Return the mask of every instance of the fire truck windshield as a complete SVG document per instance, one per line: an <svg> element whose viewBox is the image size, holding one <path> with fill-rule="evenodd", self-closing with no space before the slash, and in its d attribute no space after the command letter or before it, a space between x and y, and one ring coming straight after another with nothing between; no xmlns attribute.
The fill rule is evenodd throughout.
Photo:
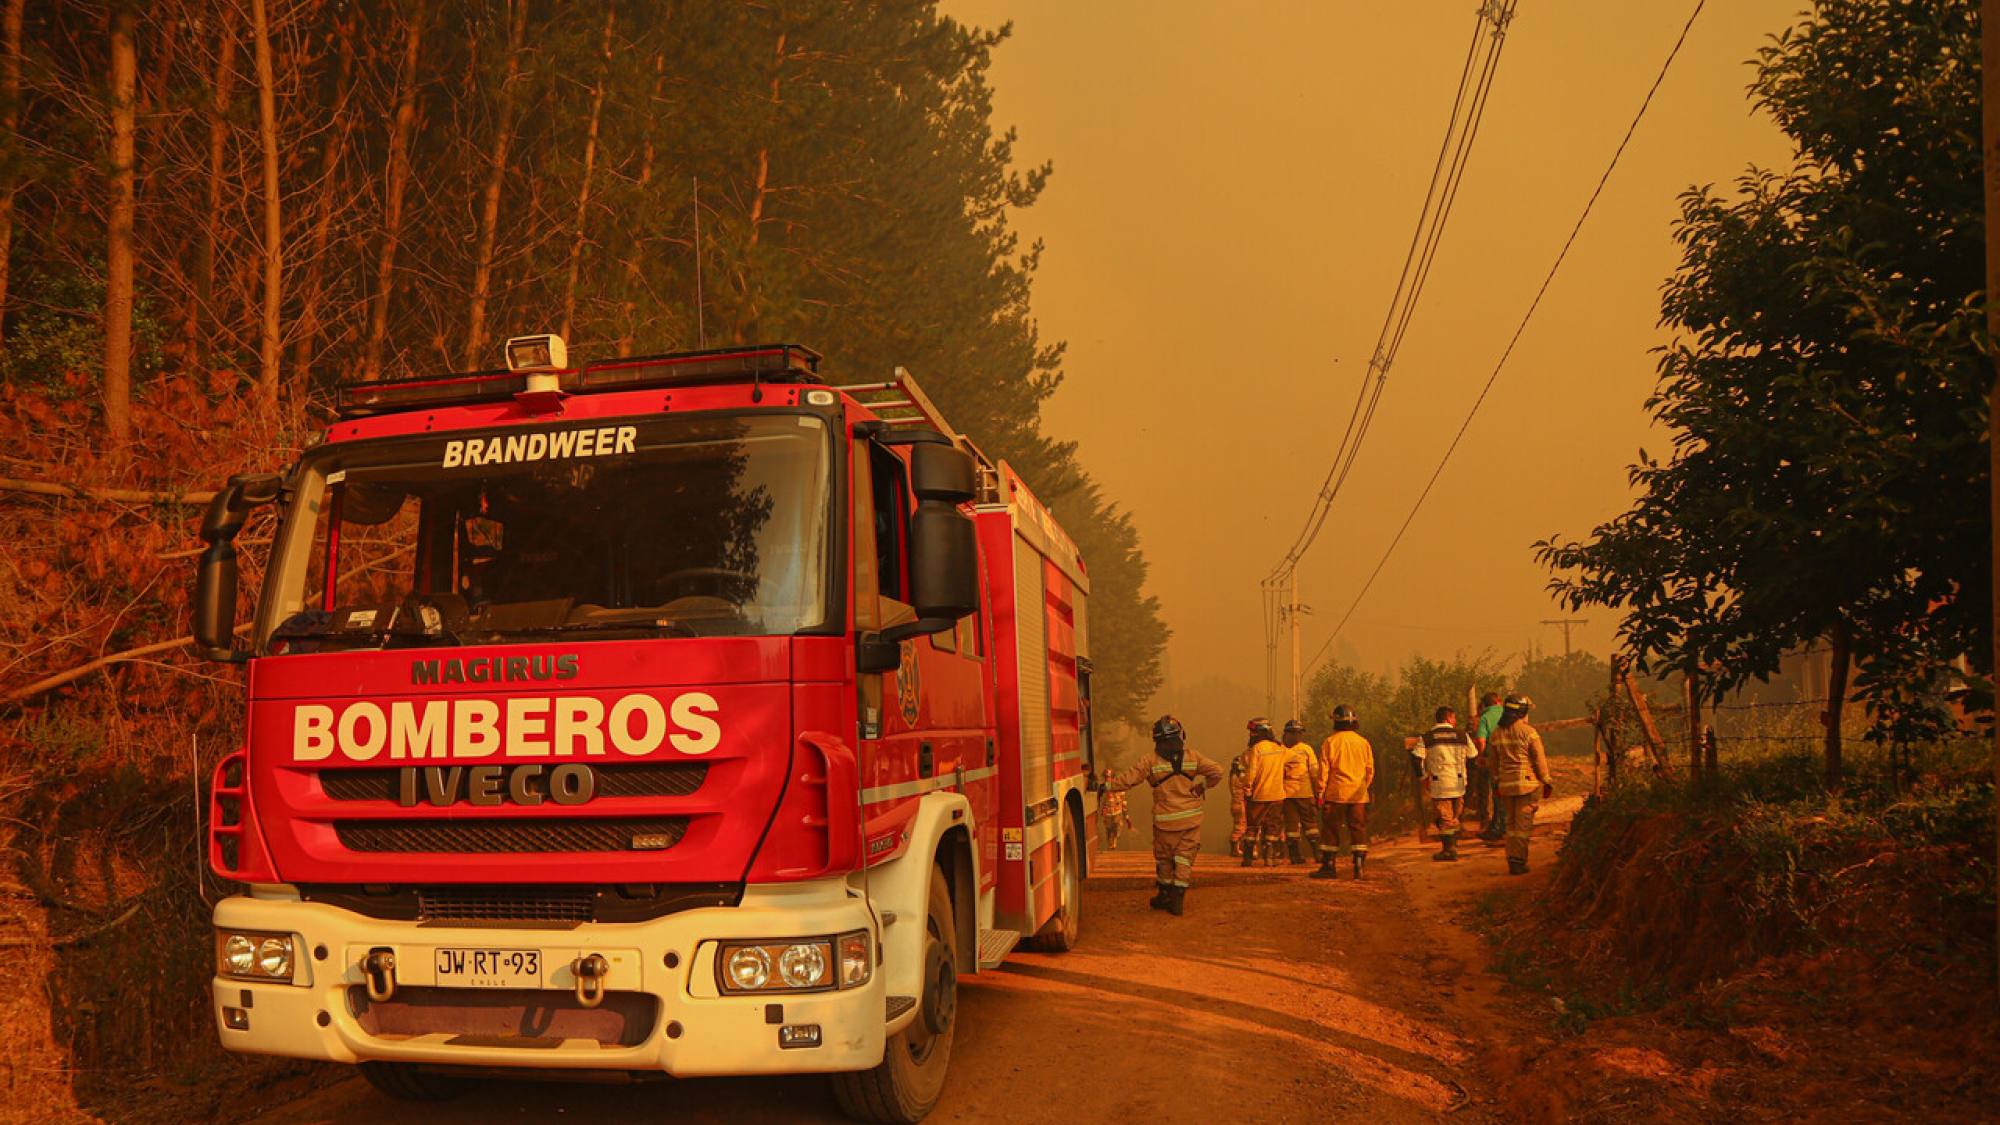
<svg viewBox="0 0 2000 1125"><path fill-rule="evenodd" d="M828 618L831 453L828 426L815 415L762 413L572 422L329 445L307 455L273 552L260 621L273 653L371 647L653 636L781 635L820 625Z"/></svg>

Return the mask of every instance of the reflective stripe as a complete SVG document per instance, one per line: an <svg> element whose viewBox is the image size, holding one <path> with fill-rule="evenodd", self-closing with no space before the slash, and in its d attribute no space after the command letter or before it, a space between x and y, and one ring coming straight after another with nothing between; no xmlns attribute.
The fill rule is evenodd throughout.
<svg viewBox="0 0 2000 1125"><path fill-rule="evenodd" d="M1180 856L1174 856L1174 862L1178 865L1192 867L1194 862L1191 858Z"/></svg>
<svg viewBox="0 0 2000 1125"><path fill-rule="evenodd" d="M1153 818L1156 824L1165 821L1174 821L1200 817L1204 810L1198 808L1184 811L1165 814L1156 814Z"/></svg>
<svg viewBox="0 0 2000 1125"><path fill-rule="evenodd" d="M956 772L936 777L862 789L860 796L862 804L868 804L920 795L939 789L952 787L961 783L969 783L989 778L997 774L997 766L988 766L960 773Z"/></svg>

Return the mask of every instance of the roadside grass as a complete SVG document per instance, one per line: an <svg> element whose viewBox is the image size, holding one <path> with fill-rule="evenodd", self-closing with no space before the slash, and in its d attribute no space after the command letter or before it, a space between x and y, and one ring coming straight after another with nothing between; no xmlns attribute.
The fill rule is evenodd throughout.
<svg viewBox="0 0 2000 1125"><path fill-rule="evenodd" d="M1606 1018L1656 1012L1684 1028L1723 1031L1741 1023L1740 994L1725 984L1758 967L1769 985L1796 992L1798 1005L1816 1011L1861 984L1846 978L1871 971L1931 982L1992 979L1995 899L1992 759L1988 745L1971 740L1922 748L1902 762L1871 748L1853 755L1845 783L1829 787L1818 756L1788 740L1745 745L1699 784L1633 771L1578 812L1541 891L1495 888L1472 901L1468 921L1493 946L1493 970L1523 991L1549 996L1556 1027L1574 1034ZM1838 973L1781 984L1789 969L1802 964L1843 966Z"/></svg>

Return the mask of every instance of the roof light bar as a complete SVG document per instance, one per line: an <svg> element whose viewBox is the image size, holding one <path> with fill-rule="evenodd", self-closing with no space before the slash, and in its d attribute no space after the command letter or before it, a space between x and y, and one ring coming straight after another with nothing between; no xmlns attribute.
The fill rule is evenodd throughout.
<svg viewBox="0 0 2000 1125"><path fill-rule="evenodd" d="M584 390L624 389L752 380L778 383L823 383L817 372L821 354L796 343L713 349L601 361L585 365L580 373Z"/></svg>
<svg viewBox="0 0 2000 1125"><path fill-rule="evenodd" d="M563 364L566 360L559 336L519 337L509 341L508 358L517 370L499 370L342 384L338 393L338 415L348 418L408 410L500 402L530 393L546 400L557 394L738 382L824 383L818 374L819 353L797 344L755 345L590 362L579 370L546 367L547 363Z"/></svg>
<svg viewBox="0 0 2000 1125"><path fill-rule="evenodd" d="M341 417L357 417L413 409L467 405L507 400L530 389L530 373L499 370L449 375L342 384L338 391L338 412ZM557 374L565 389L573 387L575 375L572 371Z"/></svg>

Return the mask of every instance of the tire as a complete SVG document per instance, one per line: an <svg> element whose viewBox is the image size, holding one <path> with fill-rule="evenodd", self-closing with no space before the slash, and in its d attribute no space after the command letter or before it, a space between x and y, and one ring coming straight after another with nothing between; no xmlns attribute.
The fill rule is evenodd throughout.
<svg viewBox="0 0 2000 1125"><path fill-rule="evenodd" d="M410 1064L381 1062L360 1063L361 1074L379 1092L401 1101L420 1102L439 1102L453 1099L464 1093L470 1086L466 1079L424 1070Z"/></svg>
<svg viewBox="0 0 2000 1125"><path fill-rule="evenodd" d="M909 1125L922 1120L934 1107L942 1094L955 1033L957 980L955 914L949 888L941 870L933 868L928 900L924 991L916 1018L886 1044L883 1062L872 1070L832 1076L833 1091L842 1111L854 1120Z"/></svg>
<svg viewBox="0 0 2000 1125"><path fill-rule="evenodd" d="M1058 855L1060 904L1057 913L1025 945L1034 952L1065 953L1074 948L1080 937L1082 906L1082 881L1079 843L1081 836L1075 817L1066 811Z"/></svg>

